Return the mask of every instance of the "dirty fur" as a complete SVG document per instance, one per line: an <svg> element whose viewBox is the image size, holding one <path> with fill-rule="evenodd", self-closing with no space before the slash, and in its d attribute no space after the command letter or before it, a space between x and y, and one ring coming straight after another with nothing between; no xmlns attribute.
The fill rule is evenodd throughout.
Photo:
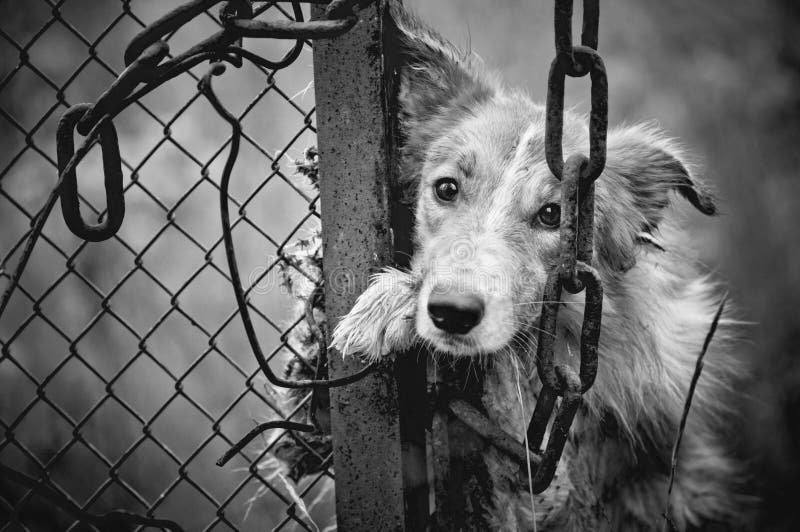
<svg viewBox="0 0 800 532"><path fill-rule="evenodd" d="M403 68L400 73L401 176L408 198L415 203L415 254L409 271L388 269L376 276L350 313L340 319L334 333L334 346L345 355L376 359L421 342L437 356L490 358L482 404L503 429L523 443L526 416L532 412L540 386L533 368L538 319L545 280L558 261L559 229L544 226L536 215L545 204L560 202L560 184L547 168L544 155L544 109L519 91L508 89L473 56L460 52L395 4L391 4L391 18L398 27ZM684 201L706 215L716 214L716 204L679 145L652 124L617 127L609 131L607 165L596 185L595 250L593 265L603 280L604 296L598 375L576 420L554 485L531 502L525 486L518 483L519 465L490 448L484 456L494 487L493 506L485 511L497 530L534 530L534 519L539 530L659 530L666 501L670 455L695 361L718 304L721 292L713 280L699 270L686 245L692 240L677 207ZM739 493L743 467L731 458L724 436L736 414L727 409L741 364L735 347L739 323L727 313L709 349L680 452L669 517L680 531L707 521L741 523L747 501ZM443 286L479 295L486 305L482 321L464 335L437 330L426 310L429 294ZM564 293L558 317L557 362L577 365L583 296ZM588 150L587 117L566 113L564 128L564 154ZM442 202L433 191L442 177L456 180L459 192L454 201Z"/></svg>

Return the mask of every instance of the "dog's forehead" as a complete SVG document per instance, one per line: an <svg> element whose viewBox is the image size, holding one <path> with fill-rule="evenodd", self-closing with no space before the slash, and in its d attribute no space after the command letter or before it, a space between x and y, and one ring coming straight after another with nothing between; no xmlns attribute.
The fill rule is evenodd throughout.
<svg viewBox="0 0 800 532"><path fill-rule="evenodd" d="M472 142L468 143L477 148L479 155L485 162L494 166L507 166L522 154L531 158L543 155L544 125L544 114L543 109L530 103L526 99L510 97L496 97L475 111L473 115L462 123L463 134Z"/></svg>
<svg viewBox="0 0 800 532"><path fill-rule="evenodd" d="M461 129L463 149L473 153L474 164L473 181L478 188L477 195L485 198L498 196L498 200L507 202L506 209L516 205L524 210L529 206L539 203L542 197L549 195L552 190L552 176L546 164L544 146L545 115L544 108L533 104L527 99L499 98L479 110L469 119L464 121Z"/></svg>
<svg viewBox="0 0 800 532"><path fill-rule="evenodd" d="M472 108L462 110L463 114L454 127L430 146L426 157L428 166L435 167L444 164L456 166L465 175L479 177L481 181L492 181L499 178L508 167L515 163L520 164L529 161L544 160L544 109L523 98L499 96Z"/></svg>

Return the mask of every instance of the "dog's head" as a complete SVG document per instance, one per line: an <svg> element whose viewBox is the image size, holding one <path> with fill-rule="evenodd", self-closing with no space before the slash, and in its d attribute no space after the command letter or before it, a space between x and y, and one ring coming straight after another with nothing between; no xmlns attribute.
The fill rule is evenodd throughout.
<svg viewBox="0 0 800 532"><path fill-rule="evenodd" d="M399 19L404 66L401 71L400 115L403 138L402 177L416 204L415 269L421 276L416 322L417 333L437 350L461 356L497 352L522 341L539 314L544 285L549 272L555 267L559 250L560 184L547 167L544 154L545 110L522 95L504 89L474 58L461 53L409 19ZM596 186L595 263L603 275L621 275L634 265L637 254L665 217L674 190L705 214L714 214L714 204L692 176L678 149L653 127L641 126L609 131L607 165ZM563 145L565 155L588 150L587 118L566 114Z"/></svg>

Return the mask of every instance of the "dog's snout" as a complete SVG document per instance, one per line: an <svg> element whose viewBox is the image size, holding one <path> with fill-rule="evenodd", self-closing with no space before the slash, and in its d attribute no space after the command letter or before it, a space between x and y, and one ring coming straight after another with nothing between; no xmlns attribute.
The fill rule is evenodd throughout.
<svg viewBox="0 0 800 532"><path fill-rule="evenodd" d="M450 333L465 334L478 324L483 317L484 307L482 299L475 294L439 293L435 289L430 295L427 308L430 318L436 327Z"/></svg>

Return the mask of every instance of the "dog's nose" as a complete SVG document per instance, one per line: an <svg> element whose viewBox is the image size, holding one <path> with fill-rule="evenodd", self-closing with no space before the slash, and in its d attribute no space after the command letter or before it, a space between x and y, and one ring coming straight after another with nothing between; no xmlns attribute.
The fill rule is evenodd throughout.
<svg viewBox="0 0 800 532"><path fill-rule="evenodd" d="M427 306L429 315L436 327L450 333L465 334L478 324L482 319L484 308L483 302L481 298L473 294L438 293L434 290L431 294Z"/></svg>

